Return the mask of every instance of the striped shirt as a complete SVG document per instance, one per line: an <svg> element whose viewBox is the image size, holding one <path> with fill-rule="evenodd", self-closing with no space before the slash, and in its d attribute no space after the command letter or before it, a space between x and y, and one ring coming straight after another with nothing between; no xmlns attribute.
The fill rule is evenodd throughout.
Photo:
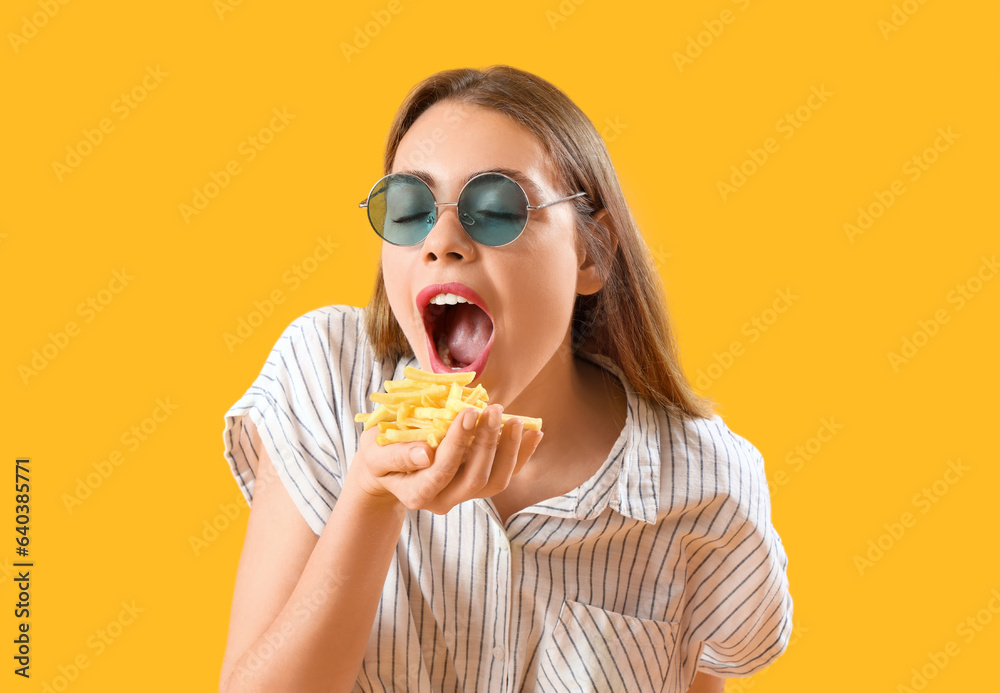
<svg viewBox="0 0 1000 693"><path fill-rule="evenodd" d="M409 510L387 575L356 691L686 691L698 670L725 677L750 675L770 663L786 648L792 627L785 552L772 523L762 456L748 441L729 430L721 418L680 417L638 396L618 368L603 356L584 357L620 377L627 395L627 422L608 457L594 476L572 491L517 512L502 524L490 500L476 499L459 504L445 515ZM393 364L377 359L366 336L363 309L333 305L300 316L283 332L255 382L226 414L225 453L242 494L252 503L257 455L242 422L249 415L284 485L309 526L319 535L332 511L363 428L353 416L371 408L369 398L388 379L400 379L407 364L420 366L412 356Z"/></svg>

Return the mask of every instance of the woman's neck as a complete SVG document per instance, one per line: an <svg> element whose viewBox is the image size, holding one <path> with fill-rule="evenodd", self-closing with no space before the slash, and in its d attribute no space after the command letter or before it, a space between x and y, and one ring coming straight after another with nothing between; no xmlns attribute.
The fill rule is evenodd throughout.
<svg viewBox="0 0 1000 693"><path fill-rule="evenodd" d="M573 355L567 346L565 353L559 352L527 389L504 407L510 412L542 418L545 437L528 463L512 480L509 489L493 498L503 519L518 510L545 499L563 494L580 485L594 474L610 453L626 422L627 397L618 378L600 367Z"/></svg>

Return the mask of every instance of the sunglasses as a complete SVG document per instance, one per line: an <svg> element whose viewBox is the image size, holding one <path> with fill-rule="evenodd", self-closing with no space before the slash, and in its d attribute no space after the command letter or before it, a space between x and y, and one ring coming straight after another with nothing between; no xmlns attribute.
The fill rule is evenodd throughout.
<svg viewBox="0 0 1000 693"><path fill-rule="evenodd" d="M430 189L424 181L410 174L394 173L383 177L373 186L365 202L359 203L359 207L366 208L369 221L377 234L388 243L400 246L416 245L426 238L437 219L439 206L455 206L461 223L468 235L475 241L486 246L497 247L506 245L517 239L526 226L529 212L586 195L583 191L537 206L530 205L526 192L516 181L505 175L493 171L475 175L462 188L457 202L445 203L436 201Z"/></svg>

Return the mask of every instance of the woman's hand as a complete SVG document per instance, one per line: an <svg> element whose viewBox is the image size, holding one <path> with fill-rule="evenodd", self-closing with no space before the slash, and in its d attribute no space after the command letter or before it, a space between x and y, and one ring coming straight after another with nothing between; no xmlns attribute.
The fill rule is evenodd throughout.
<svg viewBox="0 0 1000 693"><path fill-rule="evenodd" d="M398 443L382 446L376 444L377 426L362 433L360 447L352 462L348 476L373 498L389 502L397 501L410 510L425 509L442 515L456 505L469 499L489 497L505 489L513 476L527 461L542 438L542 433L531 430L525 432L521 420L512 419L501 429L501 405L489 405L481 413L473 408L466 408L457 414L446 435L435 450L425 443Z"/></svg>

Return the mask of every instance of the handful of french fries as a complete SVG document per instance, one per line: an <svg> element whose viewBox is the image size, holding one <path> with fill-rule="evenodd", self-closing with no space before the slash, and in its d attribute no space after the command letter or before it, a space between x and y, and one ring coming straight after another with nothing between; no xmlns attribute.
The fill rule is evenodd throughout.
<svg viewBox="0 0 1000 693"><path fill-rule="evenodd" d="M355 422L364 422L365 430L378 425L377 444L382 445L400 442L426 441L433 449L438 446L457 414L466 408L485 409L489 400L488 394L481 384L473 388L466 387L476 377L474 372L441 374L424 371L414 367L405 367L403 380L388 380L384 382L386 392L372 394L369 399L378 405L371 413L360 413L355 416ZM541 431L542 419L503 414L501 425L514 418L522 420L524 428Z"/></svg>

